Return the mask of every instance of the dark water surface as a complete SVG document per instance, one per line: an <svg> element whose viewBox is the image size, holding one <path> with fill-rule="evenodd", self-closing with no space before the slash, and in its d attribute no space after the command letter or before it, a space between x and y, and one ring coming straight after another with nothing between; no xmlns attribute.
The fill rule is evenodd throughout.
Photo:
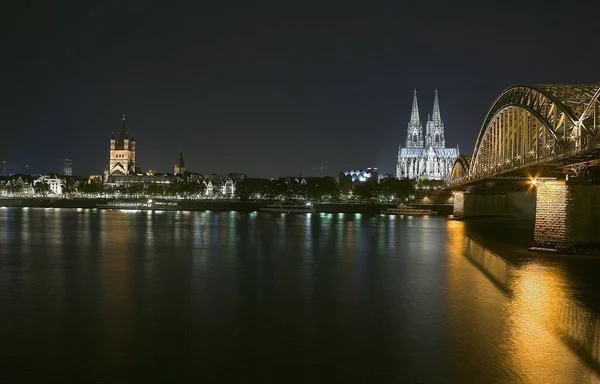
<svg viewBox="0 0 600 384"><path fill-rule="evenodd" d="M418 218L352 214L285 215L195 212L150 213L88 210L0 209L0 382L412 382L511 382L578 383L599 382L600 328L592 296L584 294L598 286L600 259L574 259L562 262L547 256L524 255L518 244L511 246L494 239L510 235L513 225L499 222L463 223L442 217Z"/></svg>

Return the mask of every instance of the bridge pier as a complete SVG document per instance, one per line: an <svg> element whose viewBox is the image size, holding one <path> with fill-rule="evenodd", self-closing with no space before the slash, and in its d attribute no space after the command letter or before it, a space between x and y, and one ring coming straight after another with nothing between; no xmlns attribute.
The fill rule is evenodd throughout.
<svg viewBox="0 0 600 384"><path fill-rule="evenodd" d="M458 220L460 219L464 219L464 197L465 193L463 192L454 192L453 197L453 218Z"/></svg>
<svg viewBox="0 0 600 384"><path fill-rule="evenodd" d="M454 200L453 219L465 219L483 217L500 217L523 218L533 219L535 215L535 193L523 191L514 191L516 192L478 193L454 192Z"/></svg>
<svg viewBox="0 0 600 384"><path fill-rule="evenodd" d="M586 184L570 184L565 181L557 180L550 181L538 181L536 187L536 207L534 237L534 245L533 250L551 250L566 253L597 253L600 249L600 185Z"/></svg>

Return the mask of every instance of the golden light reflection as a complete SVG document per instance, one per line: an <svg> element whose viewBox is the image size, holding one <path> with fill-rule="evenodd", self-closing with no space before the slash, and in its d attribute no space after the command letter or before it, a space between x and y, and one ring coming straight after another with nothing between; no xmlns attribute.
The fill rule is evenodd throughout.
<svg viewBox="0 0 600 384"><path fill-rule="evenodd" d="M567 289L566 277L559 269L532 263L516 269L511 285L512 299L507 307L509 322L511 356L524 380L537 383L541 377L547 378L546 382L600 382L600 378L591 368L597 367L600 360L597 339L600 335L600 322L595 315L572 299ZM587 361L587 370L582 361Z"/></svg>
<svg viewBox="0 0 600 384"><path fill-rule="evenodd" d="M450 329L457 337L455 349L459 350L470 348L468 340L458 336L467 333L473 338L484 337L489 341L490 348L479 351L480 359L496 358L498 354L503 356L501 371L521 382L532 383L576 383L600 382L600 317L577 302L570 294L567 277L559 266L542 264L536 261L522 266L515 266L464 235L464 223L459 221L447 221L448 243L448 296Z"/></svg>
<svg viewBox="0 0 600 384"><path fill-rule="evenodd" d="M134 311L132 299L132 287L131 254L133 242L131 226L138 216L130 213L102 210L99 214L100 247L104 256L102 264L103 283L106 294L105 301L105 311L107 322L107 336L112 346L111 355L114 364L119 365L127 362L127 354L131 341L130 337Z"/></svg>
<svg viewBox="0 0 600 384"><path fill-rule="evenodd" d="M449 242L449 250L455 252L459 251L463 248L463 244L465 239L465 222L456 220L447 220L446 225Z"/></svg>

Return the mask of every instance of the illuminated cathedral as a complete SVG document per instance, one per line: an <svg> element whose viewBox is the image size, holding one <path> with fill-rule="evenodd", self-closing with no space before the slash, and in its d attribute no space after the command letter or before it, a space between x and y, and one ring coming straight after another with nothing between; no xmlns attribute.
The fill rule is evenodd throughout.
<svg viewBox="0 0 600 384"><path fill-rule="evenodd" d="M458 148L446 148L445 144L444 125L441 116L437 89L436 88L432 115L428 115L427 121L425 125L425 135L423 135L423 129L419 113L416 90L414 90L412 109L407 131L406 144L404 148L400 147L398 153L398 158L396 170L396 177L400 179L417 179L444 180L449 176L454 161L459 154Z"/></svg>

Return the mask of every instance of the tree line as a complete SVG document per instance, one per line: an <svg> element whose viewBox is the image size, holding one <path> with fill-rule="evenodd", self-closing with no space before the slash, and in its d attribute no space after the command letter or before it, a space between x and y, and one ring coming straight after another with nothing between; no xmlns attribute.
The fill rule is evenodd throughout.
<svg viewBox="0 0 600 384"><path fill-rule="evenodd" d="M69 177L63 179L62 190L65 197L96 197L104 195L130 197L175 197L192 199L217 197L234 198L244 201L270 201L307 200L315 202L368 202L391 203L407 201L447 202L450 195L440 190L443 182L428 181L402 180L391 178L384 179L379 182L354 182L328 177L309 177L302 179L285 177L279 178L246 178L235 183L235 195L222 196L219 184L214 185L214 194L206 194L206 184L201 180L191 180L187 178L179 178L170 183L159 183L147 182L116 185L105 184L99 179L89 180ZM24 185L20 183L0 181L0 192L11 194L23 192ZM50 191L49 184L42 180L35 183L31 180L25 180L33 189L37 195L47 195Z"/></svg>
<svg viewBox="0 0 600 384"><path fill-rule="evenodd" d="M326 202L367 201L375 201L384 202L401 201L413 195L415 188L415 182L411 180L386 179L379 183L373 182L354 183L350 182L340 182L332 177L319 177L302 179L286 178L265 179L255 178L247 178L239 182L236 187L236 195L238 199L247 201L254 200L293 200L297 199Z"/></svg>

